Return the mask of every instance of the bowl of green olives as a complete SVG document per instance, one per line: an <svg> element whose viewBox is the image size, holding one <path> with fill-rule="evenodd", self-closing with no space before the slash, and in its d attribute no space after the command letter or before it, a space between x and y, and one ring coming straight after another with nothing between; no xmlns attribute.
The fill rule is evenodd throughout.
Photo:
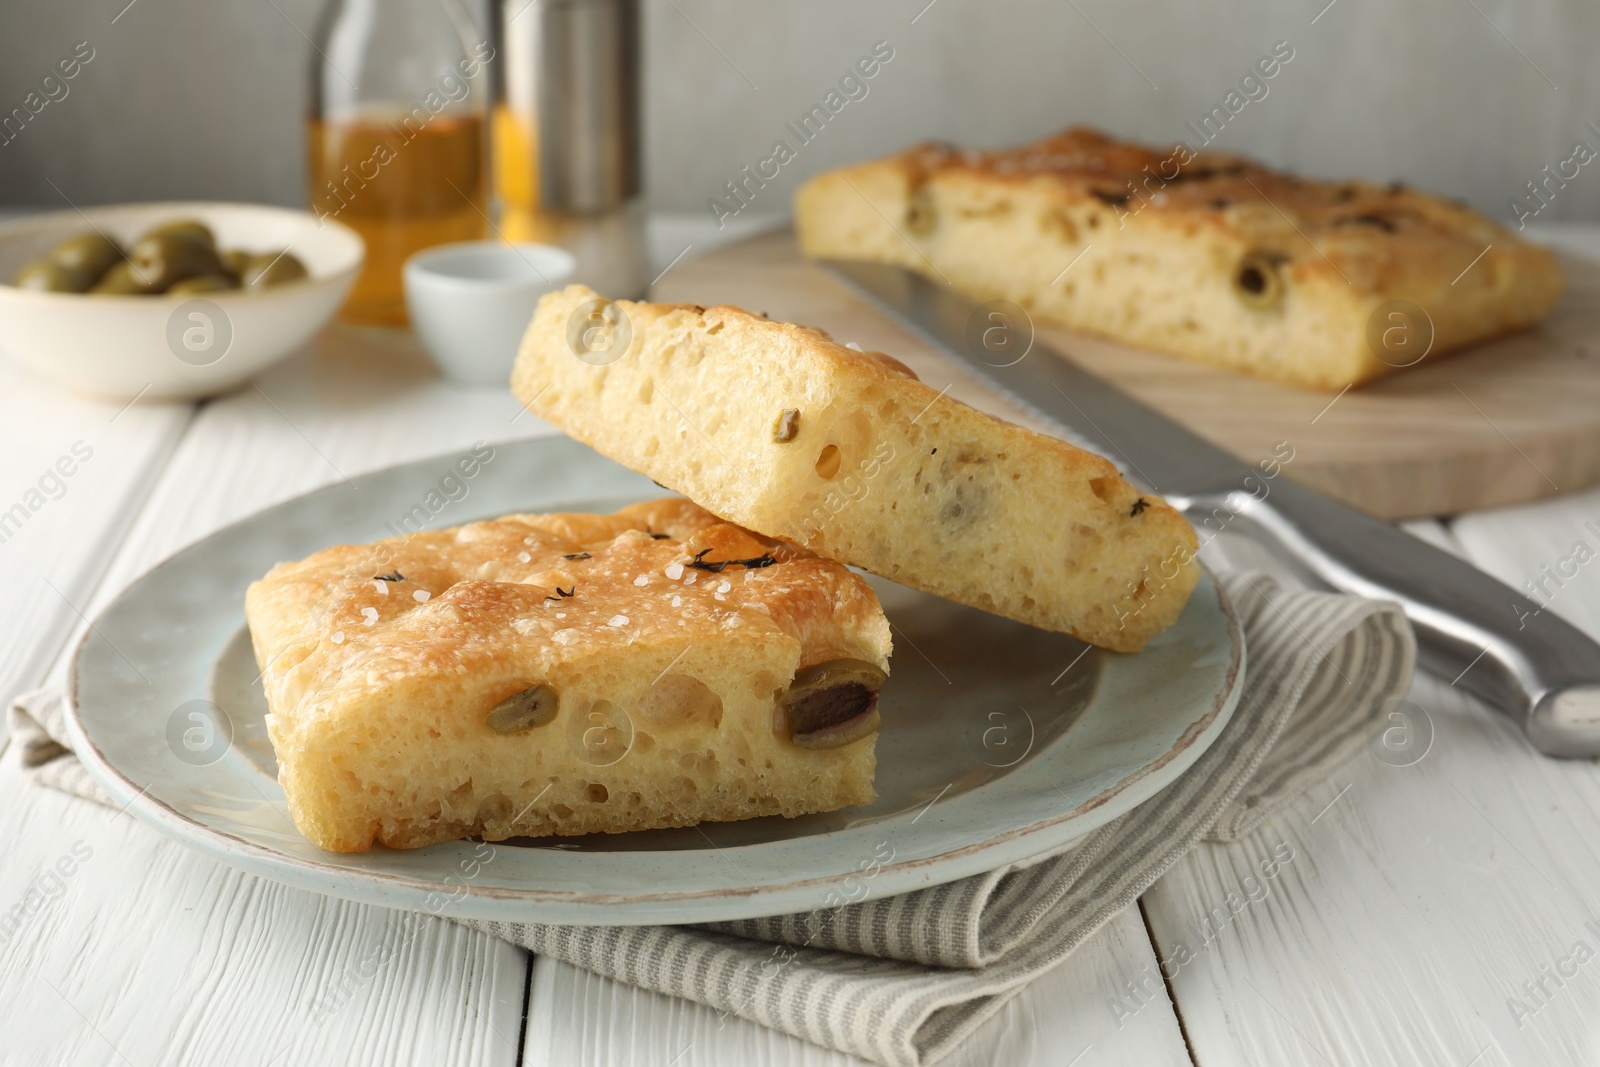
<svg viewBox="0 0 1600 1067"><path fill-rule="evenodd" d="M358 275L365 254L360 236L342 224L301 211L262 205L182 202L109 206L26 217L0 225L0 354L70 389L109 398L190 399L217 394L238 386L305 344L331 319Z"/></svg>

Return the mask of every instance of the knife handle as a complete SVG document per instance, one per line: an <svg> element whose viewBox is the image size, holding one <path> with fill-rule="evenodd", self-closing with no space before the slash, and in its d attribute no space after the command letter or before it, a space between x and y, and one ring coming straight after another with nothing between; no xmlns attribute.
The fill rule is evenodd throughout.
<svg viewBox="0 0 1600 1067"><path fill-rule="evenodd" d="M1236 491L1202 494L1180 501L1203 536L1218 515L1235 517L1264 544L1304 566L1331 587L1354 594L1400 602L1413 626L1424 668L1513 716L1536 749L1551 757L1600 757L1600 645L1568 622L1476 568L1381 521L1280 478L1263 499Z"/></svg>

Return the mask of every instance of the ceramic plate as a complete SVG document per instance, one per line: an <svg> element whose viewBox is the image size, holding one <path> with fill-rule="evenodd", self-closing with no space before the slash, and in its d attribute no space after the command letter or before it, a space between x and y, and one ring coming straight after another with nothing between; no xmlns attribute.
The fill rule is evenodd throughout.
<svg viewBox="0 0 1600 1067"><path fill-rule="evenodd" d="M710 921L808 910L943 883L1037 855L1090 832L1146 799L1189 767L1219 733L1237 701L1245 657L1240 632L1216 583L1206 575L1178 622L1137 655L1116 655L873 578L895 637L891 680L882 693L876 804L830 813L615 835L448 844L347 855L323 853L301 837L289 820L263 718L266 708L242 613L245 586L278 561L296 559L332 544L369 541L420 525L445 526L516 511L607 510L662 494L651 482L564 438L501 445L465 479L452 455L383 470L277 505L190 546L137 580L103 614L77 651L69 691L74 745L91 773L128 810L182 842L253 874L354 900L463 918L609 924Z"/></svg>

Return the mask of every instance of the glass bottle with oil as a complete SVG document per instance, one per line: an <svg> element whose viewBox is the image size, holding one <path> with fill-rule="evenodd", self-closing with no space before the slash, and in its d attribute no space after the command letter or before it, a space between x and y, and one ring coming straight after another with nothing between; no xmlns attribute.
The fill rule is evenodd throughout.
<svg viewBox="0 0 1600 1067"><path fill-rule="evenodd" d="M352 226L366 242L366 263L340 315L349 322L396 325L406 324L401 266L412 253L437 244L485 238L489 230L487 125L493 45L482 38L461 0L329 0L316 33L308 137L309 201L313 214Z"/></svg>

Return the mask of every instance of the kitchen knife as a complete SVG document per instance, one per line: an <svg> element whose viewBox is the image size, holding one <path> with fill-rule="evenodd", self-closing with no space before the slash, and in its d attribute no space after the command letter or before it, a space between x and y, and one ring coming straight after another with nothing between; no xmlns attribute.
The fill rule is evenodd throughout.
<svg viewBox="0 0 1600 1067"><path fill-rule="evenodd" d="M999 302L981 303L905 269L874 263L824 260L825 267L888 314L1022 405L1059 424L1116 463L1130 479L1148 487L1185 512L1202 534L1225 527L1248 533L1285 560L1337 590L1400 602L1415 628L1423 667L1513 716L1536 748L1551 757L1600 756L1600 645L1568 623L1476 568L1357 510L1281 478L1269 482L1263 471L1222 450L1067 359L1026 349L1032 330L1021 308Z"/></svg>

